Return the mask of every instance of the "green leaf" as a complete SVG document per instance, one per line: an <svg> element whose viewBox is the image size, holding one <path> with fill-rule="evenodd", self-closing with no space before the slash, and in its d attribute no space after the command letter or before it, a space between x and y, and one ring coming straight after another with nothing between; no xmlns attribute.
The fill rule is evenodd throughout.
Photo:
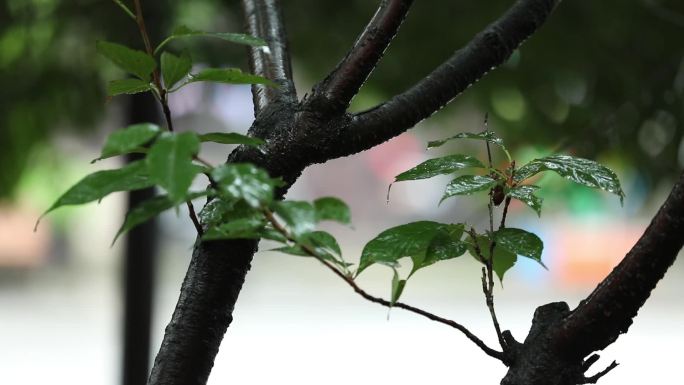
<svg viewBox="0 0 684 385"><path fill-rule="evenodd" d="M340 247L334 236L324 231L314 231L302 235L300 239L301 242L314 248L317 253L326 254L332 254L331 256L336 256L341 257L342 252Z"/></svg>
<svg viewBox="0 0 684 385"><path fill-rule="evenodd" d="M464 229L464 224L458 224L456 225L446 225L443 232L438 232L431 242L428 248L424 259L414 264L411 274L420 269L431 265L439 261L451 259L461 256L467 251L467 244L461 240Z"/></svg>
<svg viewBox="0 0 684 385"><path fill-rule="evenodd" d="M217 226L228 221L235 216L234 210L238 210L241 208L236 208L236 202L232 201L226 201L217 197L208 202L198 214L201 223L205 224L209 227Z"/></svg>
<svg viewBox="0 0 684 385"><path fill-rule="evenodd" d="M552 171L569 180L588 187L597 188L618 195L622 204L625 195L620 185L619 179L613 171L602 165L596 162L591 160L564 155L555 155L533 160L516 171L515 180L520 182L535 175L540 172L547 171Z"/></svg>
<svg viewBox="0 0 684 385"><path fill-rule="evenodd" d="M115 131L108 136L99 158L95 159L94 161L125 154L137 151L141 147L153 139L159 134L160 130L159 126L147 123L142 123L129 126L123 129Z"/></svg>
<svg viewBox="0 0 684 385"><path fill-rule="evenodd" d="M242 72L239 68L207 68L196 74L191 74L189 82L205 81L232 84L262 84L275 87L277 84L263 77L256 75Z"/></svg>
<svg viewBox="0 0 684 385"><path fill-rule="evenodd" d="M257 147L265 143L262 139L248 136L236 133L230 133L215 132L211 133L203 134L199 136L201 142L212 142L224 144L242 144L250 146Z"/></svg>
<svg viewBox="0 0 684 385"><path fill-rule="evenodd" d="M275 213L279 215L283 219L291 233L297 238L303 234L313 231L315 229L316 219L316 213L314 208L309 202L301 201L278 201L273 204Z"/></svg>
<svg viewBox="0 0 684 385"><path fill-rule="evenodd" d="M497 246L494 250L494 257L492 266L494 271L501 282L502 282L505 274L508 270L514 266L517 261L517 256L516 254L505 249Z"/></svg>
<svg viewBox="0 0 684 385"><path fill-rule="evenodd" d="M155 54L164 46L169 42L175 39L186 37L203 36L217 38L234 43L239 44L258 47L261 46L266 46L266 42L263 40L253 36L235 33L213 33L190 29L186 26L179 26L172 32L171 36L168 37L157 46L155 50Z"/></svg>
<svg viewBox="0 0 684 385"><path fill-rule="evenodd" d="M125 79L110 81L107 86L107 94L110 96L114 96L122 94L134 94L153 90L153 86L149 82L138 79L131 78L129 79Z"/></svg>
<svg viewBox="0 0 684 385"><path fill-rule="evenodd" d="M310 254L299 245L294 245L290 246L284 246L276 248L267 251L275 251L280 252L291 255L298 256L308 257L312 257Z"/></svg>
<svg viewBox="0 0 684 385"><path fill-rule="evenodd" d="M156 63L154 59L146 53L141 51L131 49L123 45L99 40L96 44L97 51L125 71L132 74L145 81L149 81L151 74L156 67Z"/></svg>
<svg viewBox="0 0 684 385"><path fill-rule="evenodd" d="M262 231L261 234L262 238L282 243L287 243L288 239L282 234L278 231L273 228L269 223Z"/></svg>
<svg viewBox="0 0 684 385"><path fill-rule="evenodd" d="M404 290L407 280L405 279L399 279L398 273L396 269L393 269L393 275L391 291L391 297L390 306L393 306L397 302Z"/></svg>
<svg viewBox="0 0 684 385"><path fill-rule="evenodd" d="M454 136L442 140L432 141L428 142L428 148L438 147L444 144L449 141L457 139L468 139L483 140L497 145L503 150L507 157L510 162L511 160L511 156L504 144L502 139L497 136L493 131L485 131L478 133L460 133Z"/></svg>
<svg viewBox="0 0 684 385"><path fill-rule="evenodd" d="M176 56L167 52L163 52L161 56L161 71L165 86L167 89L171 89L175 84L186 76L190 72L192 65L192 61L189 55L186 53L181 54L181 56Z"/></svg>
<svg viewBox="0 0 684 385"><path fill-rule="evenodd" d="M540 217L541 211L543 199L533 194L540 188L538 186L530 185L521 185L515 187L508 192L508 195L513 198L517 199L524 203L534 210Z"/></svg>
<svg viewBox="0 0 684 385"><path fill-rule="evenodd" d="M329 233L322 231L314 231L301 235L300 240L301 244L297 244L292 246L286 246L274 249L272 251L278 251L297 256L304 256L313 257L304 247L314 250L315 255L324 260L330 262L346 271L349 265L341 259L341 251L339 245L334 237Z"/></svg>
<svg viewBox="0 0 684 385"><path fill-rule="evenodd" d="M112 246L120 236L141 224L146 222L166 210L170 209L176 205L166 194L148 199L132 209L127 213L123 224L119 229L112 243ZM208 194L207 190L200 192L195 192L188 195L187 200L195 199Z"/></svg>
<svg viewBox="0 0 684 385"><path fill-rule="evenodd" d="M513 228L504 228L494 232L494 238L498 248L500 247L516 254L530 258L538 262L543 265L541 260L541 256L543 249L543 243L541 239L534 234L521 229Z"/></svg>
<svg viewBox="0 0 684 385"><path fill-rule="evenodd" d="M219 199L214 199L205 208L201 214L203 222L209 226L203 237L206 240L229 239L237 239L241 238L250 239L258 239L262 237L266 225L266 221L261 211L252 207L244 201L230 202L226 202ZM211 204L216 201L217 203Z"/></svg>
<svg viewBox="0 0 684 385"><path fill-rule="evenodd" d="M469 195L480 191L487 190L495 186L498 182L490 176L464 175L465 176L460 176L451 181L447 186L446 190L440 202L450 197L458 195Z"/></svg>
<svg viewBox="0 0 684 385"><path fill-rule="evenodd" d="M449 236L453 230L449 225L428 221L419 221L397 226L384 231L365 245L361 256L357 275L370 265L378 263L394 267L398 265L398 260L404 257L411 257L414 267L412 274L419 268L432 264L447 254L439 249L440 245L431 247L436 236ZM455 250L453 257L457 256Z"/></svg>
<svg viewBox="0 0 684 385"><path fill-rule="evenodd" d="M214 168L211 173L212 177L219 185L219 191L227 200L244 200L251 206L256 208L273 201L273 193L274 187L280 185L280 180L270 178L266 171L251 164L227 164Z"/></svg>
<svg viewBox="0 0 684 385"><path fill-rule="evenodd" d="M316 221L322 221L326 220L335 221L345 224L350 224L350 211L346 203L339 199L334 197L322 197L314 201Z"/></svg>
<svg viewBox="0 0 684 385"><path fill-rule="evenodd" d="M77 205L86 203L101 199L113 192L121 191L136 190L153 186L154 182L150 179L143 161L135 161L119 169L98 171L85 177L64 193L42 216L62 206L71 205Z"/></svg>
<svg viewBox="0 0 684 385"><path fill-rule="evenodd" d="M260 239L262 236L262 231L266 223L263 218L255 215L256 216L251 217L236 219L218 226L210 228L206 231L202 237L203 240L234 239Z"/></svg>
<svg viewBox="0 0 684 385"><path fill-rule="evenodd" d="M146 159L150 175L154 181L168 192L169 196L175 203L182 202L196 175L200 171L200 167L192 163L193 156L196 155L199 149L199 141L195 133L189 132L183 132L181 133L165 133L161 135L150 149Z"/></svg>
<svg viewBox="0 0 684 385"><path fill-rule="evenodd" d="M500 281L502 282L505 274L517 261L517 255L514 253L497 245L494 247L494 257L492 266ZM477 235L477 243L480 251L485 261L490 259L491 242L488 236L482 235ZM480 260L475 249L471 239L467 243L469 253L479 262L483 263L485 262Z"/></svg>
<svg viewBox="0 0 684 385"><path fill-rule="evenodd" d="M467 155L456 154L439 158L431 159L424 162L411 169L400 174L395 177L395 182L430 178L438 175L449 174L468 167L477 167L482 168L485 166L477 159Z"/></svg>

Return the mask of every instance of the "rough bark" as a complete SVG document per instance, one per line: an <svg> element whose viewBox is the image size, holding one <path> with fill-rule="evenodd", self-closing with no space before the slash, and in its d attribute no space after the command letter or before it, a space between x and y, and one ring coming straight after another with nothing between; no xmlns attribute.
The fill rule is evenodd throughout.
<svg viewBox="0 0 684 385"><path fill-rule="evenodd" d="M278 89L253 88L256 118L249 134L266 139L266 144L258 150L241 147L230 155L228 162L251 162L266 169L273 176L281 176L287 184L278 194L282 195L308 165L355 153L374 146L407 130L462 91L451 87L447 100L412 110L416 115L409 119L401 112L402 125L391 131L379 130L380 135L367 135L363 142L350 138L362 131L368 132L375 129L381 120L356 118L339 108L340 100L316 97L306 98L297 104L291 80L289 58L279 4L276 0L243 0L248 31L268 41L270 54L254 49L250 51L253 72L282 84ZM189 269L181 289L180 297L156 359L149 382L155 385L200 385L206 383L221 341L232 319L232 312L256 247L253 241L229 241L201 242L197 240ZM476 48L460 60L448 60L449 71L440 77L441 81L469 85L511 54L516 47L539 27L558 0L521 0L503 17L504 23L495 23L498 35L507 37L502 42L495 39L481 39ZM374 20L386 21L382 42L376 44L372 55L362 55L364 63L372 63L367 69L347 72L344 84L350 84L357 91L374 66L399 26L410 2L382 2ZM423 93L426 99L435 100L435 95L445 95L441 83L432 81L410 94ZM404 4L385 18L381 17L383 6ZM515 18L535 20L521 29ZM389 112L382 116L391 117L395 113ZM493 56L500 60L488 60ZM482 66L478 71L472 68Z"/></svg>

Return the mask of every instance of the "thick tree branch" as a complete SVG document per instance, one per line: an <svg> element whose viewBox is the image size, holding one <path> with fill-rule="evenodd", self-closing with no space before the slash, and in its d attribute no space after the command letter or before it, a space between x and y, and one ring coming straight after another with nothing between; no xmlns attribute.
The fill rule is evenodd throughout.
<svg viewBox="0 0 684 385"><path fill-rule="evenodd" d="M253 73L267 78L277 83L280 87L276 88L258 84L252 86L254 106L256 115L269 104L287 102L292 103L296 102L296 92L292 77L291 62L287 38L283 22L282 10L279 0L241 0L245 17L247 33L263 39L267 42L268 47L249 47L250 68Z"/></svg>
<svg viewBox="0 0 684 385"><path fill-rule="evenodd" d="M322 98L328 101L336 112L345 111L351 100L358 92L362 85L376 66L405 18L413 0L382 0L376 12L354 44L352 48L332 72L314 88L313 97Z"/></svg>
<svg viewBox="0 0 684 385"><path fill-rule="evenodd" d="M585 356L594 351L603 349L616 340L619 335L627 331L638 311L648 298L651 292L675 260L684 243L684 173L682 173L667 199L654 217L642 236L621 262L576 309L571 312L563 321L555 336L556 349L580 356Z"/></svg>
<svg viewBox="0 0 684 385"><path fill-rule="evenodd" d="M463 48L455 52L450 58L405 92L372 109L354 116L343 140L345 145L338 157L368 149L402 133L441 108L492 69L505 62L515 49L544 23L560 0L519 0L499 19L477 35Z"/></svg>

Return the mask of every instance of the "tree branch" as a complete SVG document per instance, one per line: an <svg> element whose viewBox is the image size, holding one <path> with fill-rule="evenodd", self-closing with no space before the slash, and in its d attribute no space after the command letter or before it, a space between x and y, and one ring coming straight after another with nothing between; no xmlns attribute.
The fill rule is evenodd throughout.
<svg viewBox="0 0 684 385"><path fill-rule="evenodd" d="M651 292L675 260L684 243L684 173L682 173L667 199L654 217L642 236L621 262L576 309L567 316L554 334L554 340L557 351L565 351L578 356L585 356L594 351L603 349L616 340L619 335L627 331L638 311L648 298Z"/></svg>
<svg viewBox="0 0 684 385"><path fill-rule="evenodd" d="M279 0L242 0L242 5L245 17L247 33L263 39L268 43L267 47L249 47L250 68L253 73L267 78L277 83L281 87L277 88L255 83L252 87L255 115L269 104L285 102L292 103L296 102L296 92L292 77L291 62L280 2Z"/></svg>
<svg viewBox="0 0 684 385"><path fill-rule="evenodd" d="M492 69L505 62L515 49L544 23L560 0L519 0L500 18L474 37L465 47L457 51L446 61L409 89L372 109L353 116L350 126L343 139L344 147L337 156L344 156L368 149L402 133L441 108Z"/></svg>
<svg viewBox="0 0 684 385"><path fill-rule="evenodd" d="M397 32L414 0L382 0L376 12L350 50L337 66L324 80L314 87L313 97L326 99L334 110L341 113L346 110L351 100L358 92L362 85L376 66L386 49Z"/></svg>

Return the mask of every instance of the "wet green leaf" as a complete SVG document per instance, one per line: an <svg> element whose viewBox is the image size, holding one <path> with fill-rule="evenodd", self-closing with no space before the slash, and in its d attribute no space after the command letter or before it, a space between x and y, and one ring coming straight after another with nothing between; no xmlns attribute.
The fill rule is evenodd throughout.
<svg viewBox="0 0 684 385"><path fill-rule="evenodd" d="M150 175L154 181L168 192L170 199L177 203L183 200L195 177L200 170L200 167L192 163L193 156L197 154L199 149L199 140L193 132L171 133L166 132L158 138L150 149L146 158L148 168Z"/></svg>
<svg viewBox="0 0 684 385"><path fill-rule="evenodd" d="M533 160L516 171L515 180L520 182L537 174L544 171L552 171L569 180L588 187L597 188L618 195L622 204L625 196L617 176L613 171L602 165L596 162L591 160L564 155L555 155Z"/></svg>
<svg viewBox="0 0 684 385"><path fill-rule="evenodd" d="M286 237L278 231L275 229L269 224L262 230L261 234L262 238L282 243L286 243L288 241Z"/></svg>
<svg viewBox="0 0 684 385"><path fill-rule="evenodd" d="M234 164L226 164L215 168L211 173L212 177L219 185L220 194L229 200L244 200L251 206L257 208L264 204L268 204L273 201L273 195L274 187L279 186L281 182L278 180L270 178L266 171L248 163L241 164L236 163Z"/></svg>
<svg viewBox="0 0 684 385"><path fill-rule="evenodd" d="M461 256L467 251L467 244L461 240L464 229L462 224L456 225L446 225L443 230L437 233L429 245L424 259L414 261L414 265L412 270L412 274L419 269L429 266L439 261L451 259Z"/></svg>
<svg viewBox="0 0 684 385"><path fill-rule="evenodd" d="M326 220L335 221L345 224L350 224L350 211L348 206L340 199L333 197L322 197L314 201L314 205L316 218L316 221L322 221Z"/></svg>
<svg viewBox="0 0 684 385"><path fill-rule="evenodd" d="M110 96L114 96L122 94L133 94L150 91L154 88L148 81L145 81L138 79L131 78L129 79L114 80L107 83L107 94Z"/></svg>
<svg viewBox="0 0 684 385"><path fill-rule="evenodd" d="M201 238L204 240L235 239L260 239L262 236L262 231L265 225L265 222L262 217L256 216L243 218L231 220L231 221L208 229Z"/></svg>
<svg viewBox="0 0 684 385"><path fill-rule="evenodd" d="M266 45L265 41L256 37L248 35L236 33L213 33L192 29L185 26L179 26L172 32L173 33L158 45L155 50L155 55L164 46L169 42L175 39L186 37L201 37L199 36L218 38L233 43L257 47Z"/></svg>
<svg viewBox="0 0 684 385"><path fill-rule="evenodd" d="M341 259L341 250L335 238L329 233L322 231L313 231L311 232L302 234L299 238L300 244L273 249L273 251L278 251L292 255L301 256L313 257L304 247L311 249L315 255L322 259L331 263L336 266L346 270L349 265Z"/></svg>
<svg viewBox="0 0 684 385"><path fill-rule="evenodd" d="M248 136L236 133L229 133L215 132L211 133L203 134L199 136L201 142L212 142L224 144L242 144L257 147L265 143L262 139Z"/></svg>
<svg viewBox="0 0 684 385"><path fill-rule="evenodd" d="M177 56L167 52L163 52L161 56L161 69L162 75L166 89L171 89L176 83L184 78L190 71L192 67L192 61L190 57L187 53L184 53L179 56Z"/></svg>
<svg viewBox="0 0 684 385"><path fill-rule="evenodd" d="M113 192L143 189L154 185L148 174L147 169L143 161L135 161L119 169L99 171L88 175L81 180L64 193L43 215L48 213L62 206L71 205L77 205L99 200Z"/></svg>
<svg viewBox="0 0 684 385"><path fill-rule="evenodd" d="M97 51L125 71L132 74L145 81L149 81L151 74L156 67L156 63L154 59L145 52L131 49L123 45L99 40L96 44Z"/></svg>
<svg viewBox="0 0 684 385"><path fill-rule="evenodd" d="M327 253L333 256L341 257L342 252L340 247L334 236L327 232L323 231L314 231L303 235L300 239L301 242L310 246L318 253Z"/></svg>
<svg viewBox="0 0 684 385"><path fill-rule="evenodd" d="M316 219L316 213L314 208L309 202L301 201L278 201L273 204L274 211L286 224L290 232L297 238L303 234L313 231L315 229Z"/></svg>
<svg viewBox="0 0 684 385"><path fill-rule="evenodd" d="M517 255L514 253L496 245L494 249L494 257L492 266L495 273L502 283L505 273L511 268L512 268L517 261ZM484 235L477 235L477 243L481 254L485 261L489 260L490 257L491 243L490 239ZM478 262L485 263L480 260L475 249L472 239L467 240L469 254L470 253Z"/></svg>
<svg viewBox="0 0 684 385"><path fill-rule="evenodd" d="M481 168L485 166L477 159L467 155L456 154L439 158L431 159L424 162L411 169L400 174L395 177L395 182L430 178L437 175L450 174L455 172L464 168L475 167Z"/></svg>
<svg viewBox="0 0 684 385"><path fill-rule="evenodd" d="M468 175L460 176L451 181L447 186L446 190L440 202L450 197L458 195L469 195L481 191L488 190L497 184L496 180L488 176Z"/></svg>
<svg viewBox="0 0 684 385"><path fill-rule="evenodd" d="M275 83L263 77L256 75L242 72L239 68L208 68L199 72L199 73L190 75L190 82L205 81L232 84L262 84L272 86L277 86Z"/></svg>
<svg viewBox="0 0 684 385"><path fill-rule="evenodd" d="M147 123L142 123L129 126L123 129L112 132L107 139L100 155L96 160L100 160L114 156L130 153L135 151L155 138L160 132L159 126Z"/></svg>
<svg viewBox="0 0 684 385"><path fill-rule="evenodd" d="M266 225L266 221L261 211L254 208L244 201L228 202L218 199L214 199L203 210L201 215L203 222L208 225L207 230L203 236L204 240L233 239L239 239L243 238L252 239L258 239L262 237Z"/></svg>
<svg viewBox="0 0 684 385"><path fill-rule="evenodd" d="M521 185L515 187L509 191L508 195L513 198L517 199L529 206L531 208L540 216L541 212L542 205L543 199L533 194L540 188L538 186L530 185Z"/></svg>
<svg viewBox="0 0 684 385"><path fill-rule="evenodd" d="M405 279L399 279L399 275L396 269L393 269L393 275L391 289L391 298L390 305L393 306L397 302L404 290L407 280Z"/></svg>
<svg viewBox="0 0 684 385"><path fill-rule="evenodd" d="M427 266L439 260L459 256L459 250L455 249L450 253L444 249L452 245L456 245L455 237L458 232L451 226L457 226L428 221L419 221L397 226L384 231L366 244L362 252L357 274L361 273L364 269L373 264L378 263L394 267L398 265L398 260L404 257L411 257L414 267L411 274L421 267ZM433 246L433 241L438 237L452 237L449 243L443 239L439 238Z"/></svg>
<svg viewBox="0 0 684 385"><path fill-rule="evenodd" d="M530 258L542 264L541 257L543 249L543 243L541 239L534 234L521 229L513 228L504 228L495 232L494 236L497 246L495 247L505 249L516 254Z"/></svg>

